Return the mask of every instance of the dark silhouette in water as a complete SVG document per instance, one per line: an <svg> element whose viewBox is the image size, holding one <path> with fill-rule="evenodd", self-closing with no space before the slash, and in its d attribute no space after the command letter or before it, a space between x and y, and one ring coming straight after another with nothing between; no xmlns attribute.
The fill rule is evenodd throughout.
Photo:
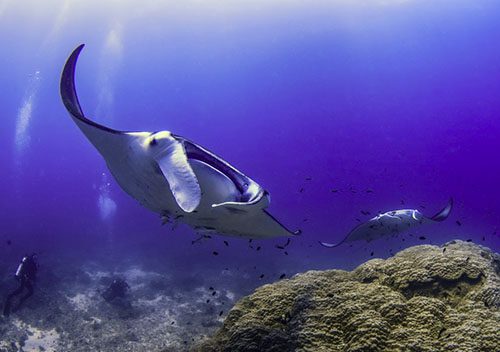
<svg viewBox="0 0 500 352"><path fill-rule="evenodd" d="M102 297L108 302L114 301L113 300L118 297L121 298L125 297L126 294L130 287L126 281L122 279L114 279L113 281L107 289L102 293Z"/></svg>
<svg viewBox="0 0 500 352"><path fill-rule="evenodd" d="M13 298L23 292L25 287L28 291L24 296L22 296L15 310L19 309L23 302L28 298L34 293L34 285L36 278L36 274L38 269L38 265L36 259L36 254L24 256L16 271L15 276L20 283L19 287L8 295L5 303L3 313L5 316L9 316L11 310L12 302Z"/></svg>

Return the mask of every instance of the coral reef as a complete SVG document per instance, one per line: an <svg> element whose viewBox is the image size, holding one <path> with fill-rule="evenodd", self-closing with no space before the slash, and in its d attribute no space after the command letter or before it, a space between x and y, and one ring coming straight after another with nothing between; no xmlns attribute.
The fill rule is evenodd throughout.
<svg viewBox="0 0 500 352"><path fill-rule="evenodd" d="M461 241L452 241L442 246L422 245L409 248L386 260L372 259L351 272L337 270L321 271L310 271L276 283L262 286L251 295L240 300L229 313L222 327L213 337L193 349L199 352L275 352L298 351L304 352L341 351L461 351L500 351L500 256L487 248Z"/></svg>

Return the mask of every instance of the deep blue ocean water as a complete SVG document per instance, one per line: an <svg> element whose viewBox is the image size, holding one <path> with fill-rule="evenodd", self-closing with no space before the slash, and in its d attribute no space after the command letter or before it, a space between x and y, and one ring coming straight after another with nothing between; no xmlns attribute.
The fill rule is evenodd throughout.
<svg viewBox="0 0 500 352"><path fill-rule="evenodd" d="M57 257L71 265L81 261L101 260L112 268L114 263L127 261L188 277L208 277L227 268L246 273L247 289L277 279L279 274L326 268L352 268L372 257L386 257L408 246L425 243L440 244L452 239L469 239L499 251L500 172L500 1L448 1L360 0L346 1L99 1L4 1L0 2L0 176L0 262L2 274L13 271L24 252L40 251L40 259ZM71 120L59 99L59 79L66 57L81 43L87 44L79 59L76 76L80 102L88 117L115 129L145 131L167 130L190 139L211 150L254 179L271 193L270 212L290 228L303 230L284 251L274 246L286 243L286 239L252 241L219 237L191 245L197 236L188 226L162 226L160 219L122 191L106 168L105 162ZM420 228L397 237L327 249L319 246L318 240L336 242L355 226L380 211L414 207L431 216L445 205L450 196L456 201L452 214L445 222Z"/></svg>

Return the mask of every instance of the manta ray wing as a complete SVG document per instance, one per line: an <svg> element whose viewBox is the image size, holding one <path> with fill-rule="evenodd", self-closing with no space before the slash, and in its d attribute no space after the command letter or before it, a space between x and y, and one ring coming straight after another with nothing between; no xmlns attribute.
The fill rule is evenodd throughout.
<svg viewBox="0 0 500 352"><path fill-rule="evenodd" d="M435 215L429 218L430 220L440 222L446 220L449 215L450 214L453 207L453 200L454 199L450 198L447 205Z"/></svg>
<svg viewBox="0 0 500 352"><path fill-rule="evenodd" d="M116 152L117 147L123 146L130 143L137 138L133 133L118 131L99 124L89 119L85 116L81 107L79 101L76 91L75 82L75 72L77 59L84 46L84 43L75 49L67 60L62 72L60 84L60 93L64 105L74 121L93 145L96 147L103 156L112 155Z"/></svg>
<svg viewBox="0 0 500 352"><path fill-rule="evenodd" d="M60 90L63 103L75 122L86 136L105 158L108 164L112 164L123 147L143 140L148 133L132 132L121 132L99 124L85 117L77 96L75 82L75 73L77 60L84 46L83 44L74 50L68 59L62 73ZM196 177L187 160L186 154L181 143L171 136L165 137L161 140L170 142L161 154L157 153L156 160L160 169L165 177L178 204L185 212L192 212L199 204L201 193Z"/></svg>
<svg viewBox="0 0 500 352"><path fill-rule="evenodd" d="M359 237L359 234L368 231L370 228L370 226L377 226L377 224L375 218L373 218L366 222L358 225L353 229L340 241L336 243L320 242L322 241L318 242L323 246L329 248L333 248L337 247L346 242L350 242L358 239L355 237Z"/></svg>

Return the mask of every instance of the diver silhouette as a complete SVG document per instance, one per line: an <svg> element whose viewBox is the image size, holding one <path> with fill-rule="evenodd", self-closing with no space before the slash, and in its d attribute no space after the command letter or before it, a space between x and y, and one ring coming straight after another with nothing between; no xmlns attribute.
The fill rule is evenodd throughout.
<svg viewBox="0 0 500 352"><path fill-rule="evenodd" d="M11 310L12 302L13 298L23 292L24 288L26 288L28 292L23 296L20 299L14 310L18 310L25 300L31 296L34 292L34 286L36 278L36 274L38 269L37 257L35 253L33 254L24 256L15 273L15 277L20 283L19 287L10 293L7 297L4 307L3 313L5 316L9 316Z"/></svg>

